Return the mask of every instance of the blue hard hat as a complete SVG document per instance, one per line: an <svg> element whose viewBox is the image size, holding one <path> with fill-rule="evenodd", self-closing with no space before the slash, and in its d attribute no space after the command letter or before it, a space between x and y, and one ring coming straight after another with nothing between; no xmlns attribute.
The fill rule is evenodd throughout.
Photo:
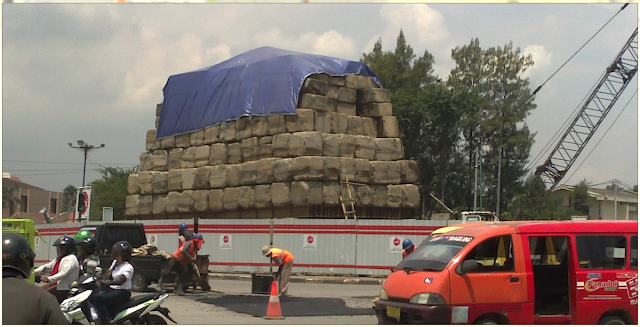
<svg viewBox="0 0 640 327"><path fill-rule="evenodd" d="M179 226L178 230L180 231L188 227L186 223L180 223Z"/></svg>
<svg viewBox="0 0 640 327"><path fill-rule="evenodd" d="M402 247L404 250L408 250L407 249L412 247L413 245L412 241L409 239L404 239L402 243Z"/></svg>
<svg viewBox="0 0 640 327"><path fill-rule="evenodd" d="M194 238L199 239L203 239L203 238L202 234L198 233L195 233L194 236Z"/></svg>

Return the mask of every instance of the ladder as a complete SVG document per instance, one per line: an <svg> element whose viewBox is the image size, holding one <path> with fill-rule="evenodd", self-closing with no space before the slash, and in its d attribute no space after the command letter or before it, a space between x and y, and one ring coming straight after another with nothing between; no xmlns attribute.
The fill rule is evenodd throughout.
<svg viewBox="0 0 640 327"><path fill-rule="evenodd" d="M352 219L357 219L356 212L352 195L351 188L351 183L349 182L348 177L341 172L340 175L340 181L341 191L340 200L342 209L345 216L345 220L349 219L350 215Z"/></svg>

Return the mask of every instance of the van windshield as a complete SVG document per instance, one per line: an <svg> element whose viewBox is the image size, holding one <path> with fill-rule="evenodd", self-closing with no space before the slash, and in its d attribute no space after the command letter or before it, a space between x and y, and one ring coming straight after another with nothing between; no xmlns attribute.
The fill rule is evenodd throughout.
<svg viewBox="0 0 640 327"><path fill-rule="evenodd" d="M473 239L473 237L463 236L436 235L422 243L420 247L415 250L395 267L398 269L425 271L442 271L456 254Z"/></svg>

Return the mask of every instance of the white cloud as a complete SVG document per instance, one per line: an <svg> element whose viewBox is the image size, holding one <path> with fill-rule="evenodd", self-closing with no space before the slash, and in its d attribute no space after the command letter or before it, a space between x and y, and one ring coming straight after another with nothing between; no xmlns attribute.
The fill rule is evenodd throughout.
<svg viewBox="0 0 640 327"><path fill-rule="evenodd" d="M522 52L526 55L531 55L534 62L534 65L530 67L524 72L523 77L528 78L535 80L539 83L542 83L543 74L547 72L550 64L552 61L553 53L547 51L543 45L531 45L526 47Z"/></svg>
<svg viewBox="0 0 640 327"><path fill-rule="evenodd" d="M211 65L219 63L230 58L231 56L231 51L229 46L225 44L219 44L212 48L207 49L205 55L205 62L211 64Z"/></svg>
<svg viewBox="0 0 640 327"><path fill-rule="evenodd" d="M395 46L395 42L401 28L402 29L409 44L418 44L422 47L431 47L440 43L446 39L449 35L449 31L445 24L443 15L438 11L433 9L427 5L423 4L399 5L394 4L392 5L383 5L380 10L380 15L388 24L383 36L383 47L387 44Z"/></svg>

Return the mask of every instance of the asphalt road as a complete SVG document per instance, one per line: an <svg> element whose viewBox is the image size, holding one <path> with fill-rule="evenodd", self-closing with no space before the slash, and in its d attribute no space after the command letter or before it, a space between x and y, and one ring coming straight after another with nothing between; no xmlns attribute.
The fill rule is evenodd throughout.
<svg viewBox="0 0 640 327"><path fill-rule="evenodd" d="M269 300L269 295L251 294L251 280L209 280L213 289L222 292L202 292L198 294L188 293L184 296L170 295L163 305L170 309L172 318L179 324L200 325L234 325L238 324L249 325L269 325L273 324L300 325L373 325L378 323L372 307L374 297L378 295L380 289L380 285L344 284L312 283L291 283L289 287L289 296L280 298L281 313L286 318L282 320L270 320L262 318L266 313Z"/></svg>

